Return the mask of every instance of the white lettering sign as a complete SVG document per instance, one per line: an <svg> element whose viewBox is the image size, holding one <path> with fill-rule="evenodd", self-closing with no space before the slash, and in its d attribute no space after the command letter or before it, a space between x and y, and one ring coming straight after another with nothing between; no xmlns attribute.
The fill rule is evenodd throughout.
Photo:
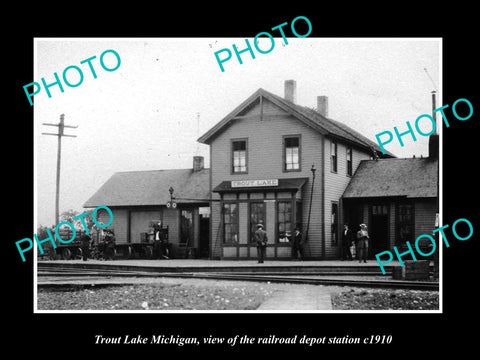
<svg viewBox="0 0 480 360"><path fill-rule="evenodd" d="M231 186L232 188L245 187L263 187L274 186L278 186L278 179L269 179L265 180L245 180L231 181Z"/></svg>

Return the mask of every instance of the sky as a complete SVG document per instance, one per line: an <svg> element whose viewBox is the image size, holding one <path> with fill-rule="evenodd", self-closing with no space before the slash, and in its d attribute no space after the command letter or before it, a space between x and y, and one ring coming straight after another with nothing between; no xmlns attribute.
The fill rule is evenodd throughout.
<svg viewBox="0 0 480 360"><path fill-rule="evenodd" d="M58 123L61 114L65 114L65 124L79 127L64 132L77 137L62 137L60 213L69 209L84 212L83 205L115 172L147 170L191 168L194 154L205 156L205 164L209 163L208 146L195 141L259 88L284 96L284 80L296 79L298 104L315 108L317 96L327 95L329 104L329 117L346 124L374 141L377 133L397 127L406 130L406 120L414 125L416 117L432 112L431 90L438 90L437 107L441 107L441 40L437 38L354 39L336 38L288 38L288 46L281 38L276 38L273 50L267 54L256 53L253 60L248 52L242 54L243 65L234 56L223 64L225 71L220 70L213 52L236 45L240 49L244 48L245 38L102 38L74 39L35 38L34 81L53 83L55 71L61 79L65 67L76 65L83 71L83 81L78 87L68 87L62 81L64 93L56 86L50 87L51 99L43 89L34 97L36 225L55 226L55 193L57 138L41 134L58 130L42 123ZM416 142L406 135L404 148L396 141L385 147L398 157L428 156L428 137L417 136ZM119 54L121 62L117 70L109 72L102 68L98 59L105 50L113 50ZM113 68L117 60L110 52L104 58L106 67ZM71 83L80 82L76 70L68 70L67 77ZM91 62L98 77L94 79L87 63L79 63L96 55ZM268 49L270 45L268 38L259 38L260 49ZM426 132L430 129L426 125L422 129Z"/></svg>

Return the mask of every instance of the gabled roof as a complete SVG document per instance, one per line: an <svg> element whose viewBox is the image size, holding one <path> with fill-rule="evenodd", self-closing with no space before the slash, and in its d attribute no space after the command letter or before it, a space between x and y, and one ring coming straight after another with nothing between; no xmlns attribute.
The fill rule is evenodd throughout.
<svg viewBox="0 0 480 360"><path fill-rule="evenodd" d="M424 198L432 198L438 196L438 160L429 158L420 158L396 159L390 159L368 160L361 161L352 179L345 190L342 198L391 197Z"/></svg>
<svg viewBox="0 0 480 360"><path fill-rule="evenodd" d="M235 121L235 117L248 108L261 97L265 98L296 118L303 122L310 127L324 135L334 137L369 151L373 147L377 152L380 157L396 157L388 151L383 155L381 150L377 143L372 141L346 125L342 123L326 117L314 110L294 103L260 88L224 118L198 139L200 143L210 144L215 138L218 135Z"/></svg>
<svg viewBox="0 0 480 360"><path fill-rule="evenodd" d="M204 169L194 172L193 169L179 169L177 170L165 170L143 171L119 172L113 174L110 178L83 206L88 208L102 205L109 206L132 206L165 205L170 199L169 189L171 185L174 189L174 193L175 201L179 203L205 202L210 197L209 190L209 169ZM199 199L199 201L192 200Z"/></svg>

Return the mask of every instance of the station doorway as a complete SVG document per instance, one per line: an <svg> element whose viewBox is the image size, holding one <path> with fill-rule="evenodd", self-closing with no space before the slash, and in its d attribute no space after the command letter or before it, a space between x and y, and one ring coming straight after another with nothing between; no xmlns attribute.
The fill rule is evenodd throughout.
<svg viewBox="0 0 480 360"><path fill-rule="evenodd" d="M388 246L389 230L388 228L389 222L388 206L383 204L381 205L372 205L371 212L371 229L369 229L370 242L369 257L374 257L378 253L383 251L388 250Z"/></svg>
<svg viewBox="0 0 480 360"><path fill-rule="evenodd" d="M199 207L199 232L198 255L199 258L208 259L210 254L209 248L210 238L210 207Z"/></svg>

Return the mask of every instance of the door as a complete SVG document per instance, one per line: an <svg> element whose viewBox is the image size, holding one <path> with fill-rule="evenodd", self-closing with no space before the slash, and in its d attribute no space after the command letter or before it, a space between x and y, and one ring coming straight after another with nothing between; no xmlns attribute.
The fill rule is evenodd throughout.
<svg viewBox="0 0 480 360"><path fill-rule="evenodd" d="M384 204L379 204L377 205L372 205L371 212L371 228L369 232L370 239L369 246L370 257L374 257L378 253L383 251L388 250L388 237L389 233L388 228L389 221L388 220L388 205Z"/></svg>
<svg viewBox="0 0 480 360"><path fill-rule="evenodd" d="M199 210L199 257L204 258L208 258L209 256L210 221L210 207L200 207Z"/></svg>
<svg viewBox="0 0 480 360"><path fill-rule="evenodd" d="M267 228L265 220L265 202L251 202L250 205L250 242L255 244L255 238L254 234L257 229L257 225L261 223L263 225L263 229L267 232Z"/></svg>
<svg viewBox="0 0 480 360"><path fill-rule="evenodd" d="M194 237L193 214L193 210L181 210L180 231L180 244L184 244L191 247L194 243Z"/></svg>
<svg viewBox="0 0 480 360"><path fill-rule="evenodd" d="M354 235L356 236L356 234L360 229L359 225L363 222L363 204L359 204L352 202L344 200L343 204L344 208L344 220L343 224L347 224Z"/></svg>

